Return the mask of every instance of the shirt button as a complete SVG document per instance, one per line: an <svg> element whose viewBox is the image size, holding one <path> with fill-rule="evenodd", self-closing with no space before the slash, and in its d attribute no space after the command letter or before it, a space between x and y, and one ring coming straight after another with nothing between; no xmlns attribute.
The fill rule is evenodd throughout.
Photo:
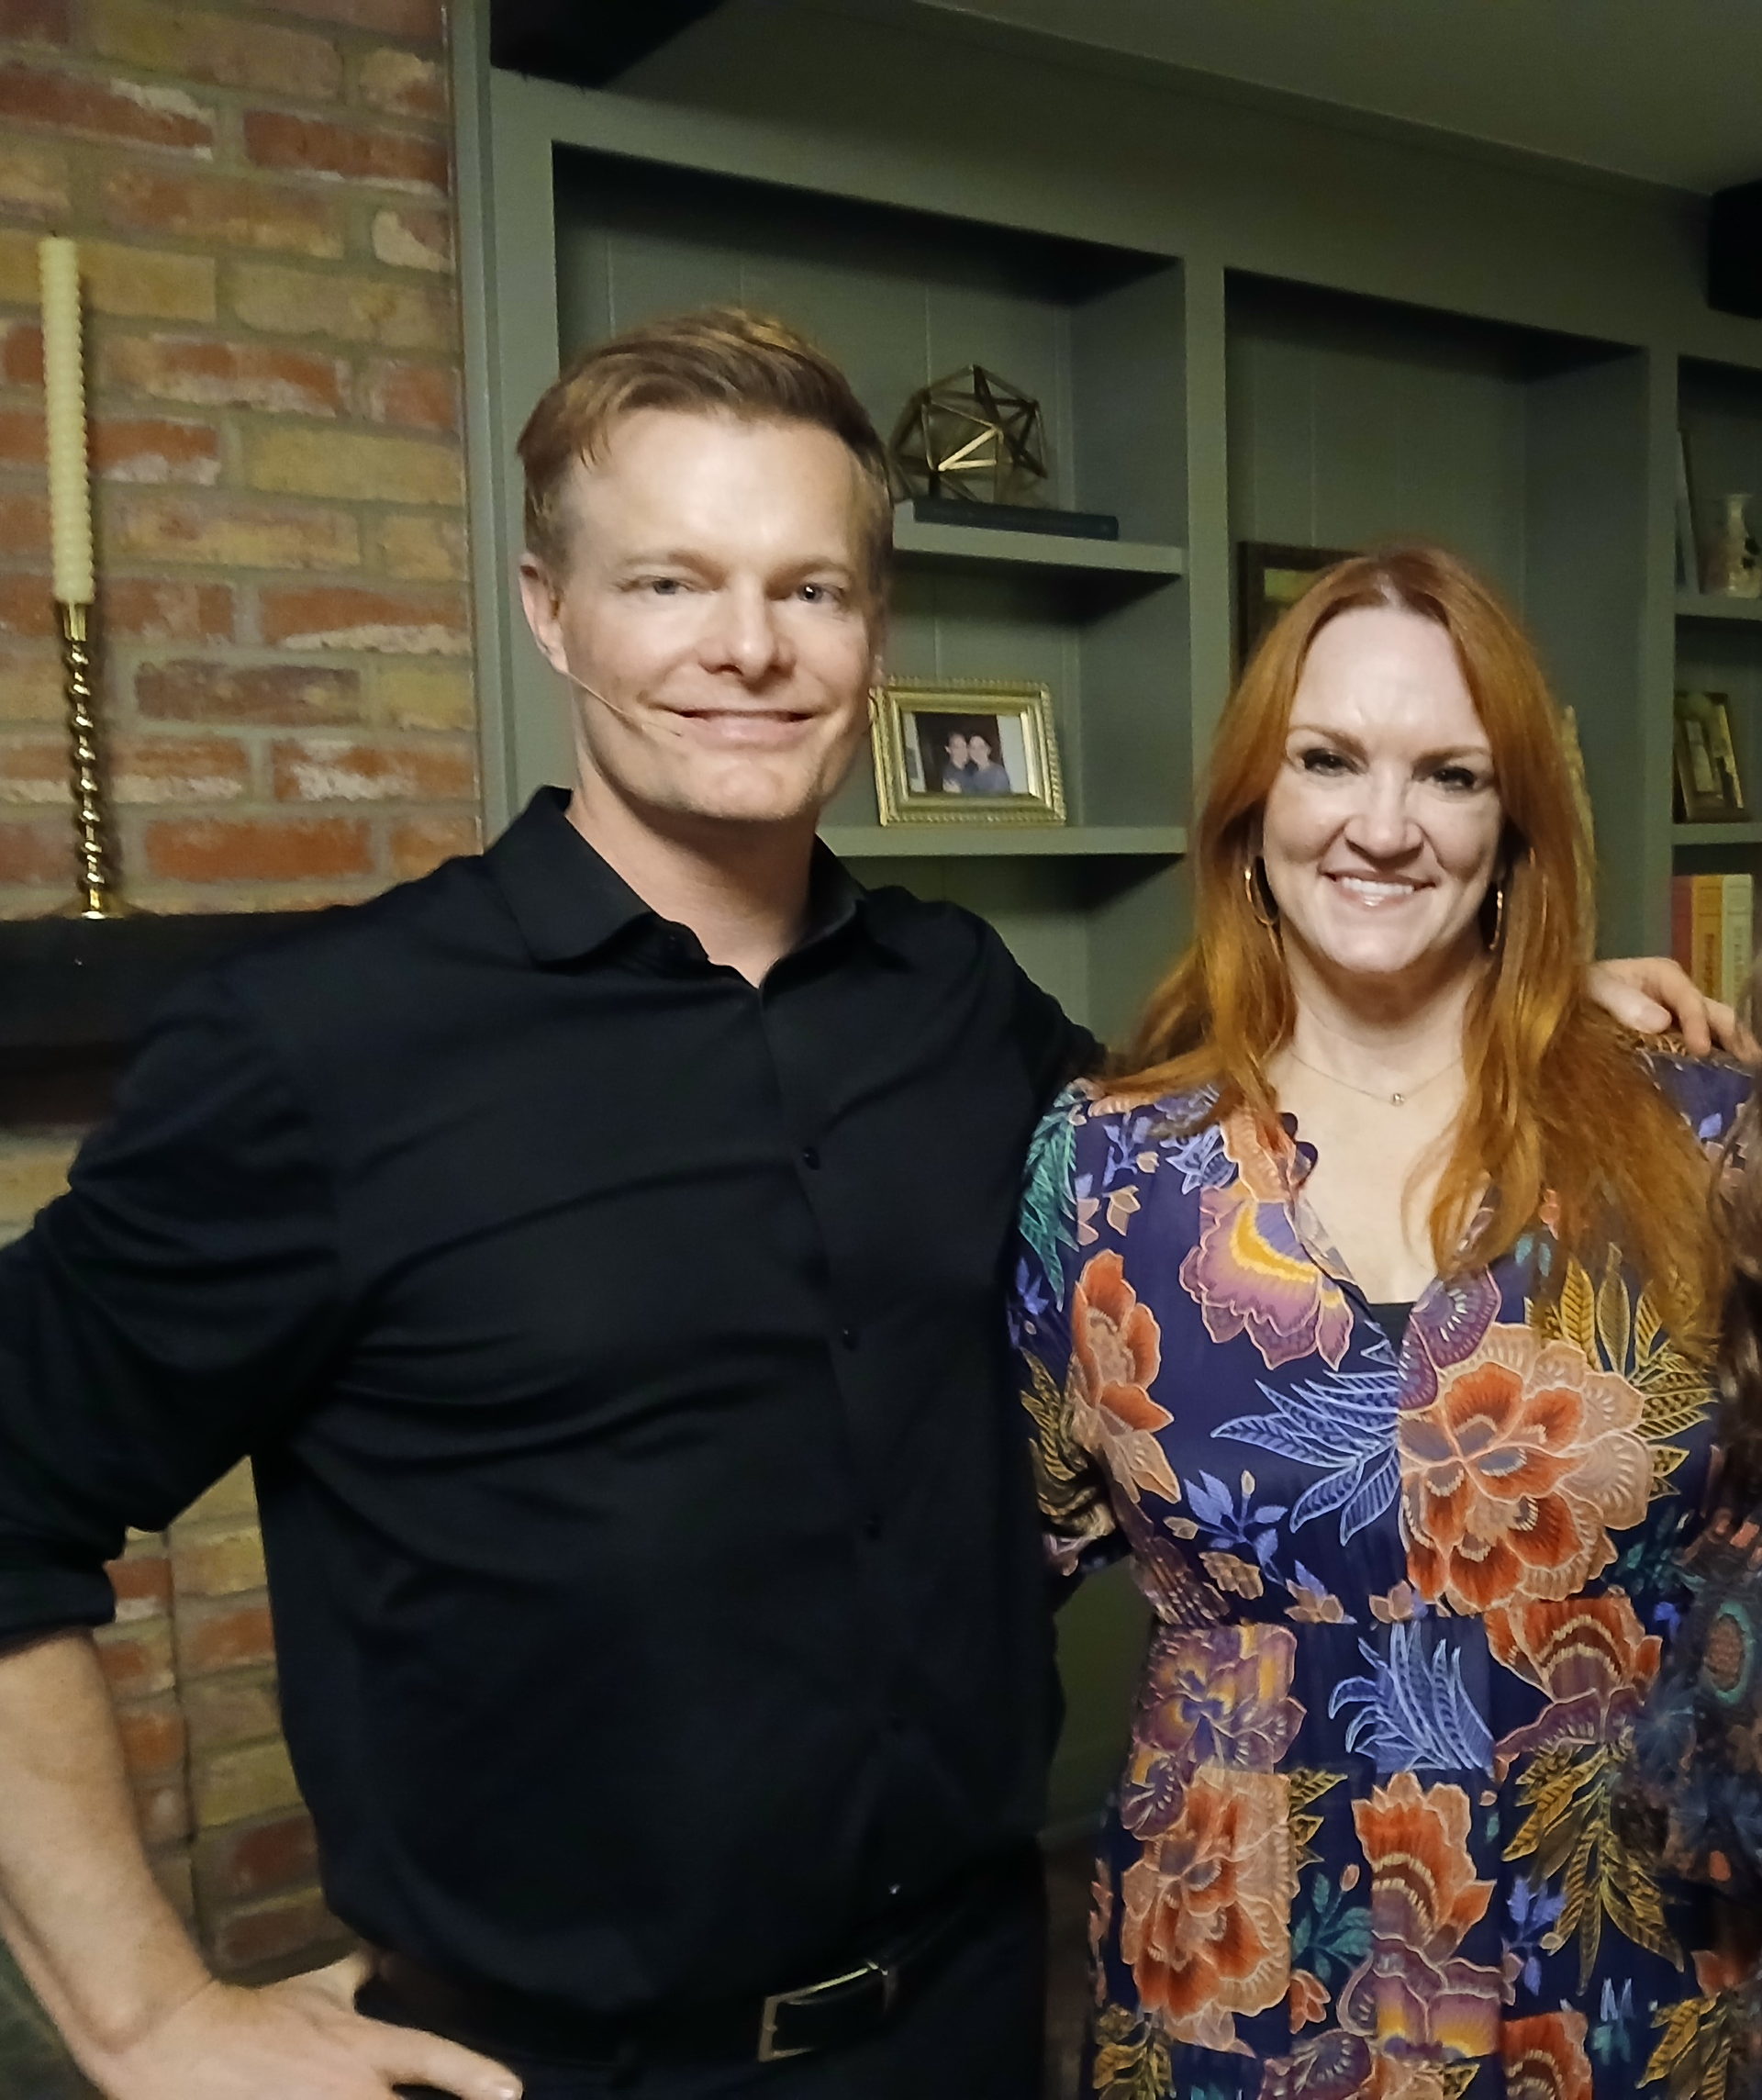
<svg viewBox="0 0 1762 2100"><path fill-rule="evenodd" d="M817 1170L820 1165L820 1157L818 1148L811 1145L803 1148L800 1154L801 1162L805 1167L810 1170Z"/></svg>
<svg viewBox="0 0 1762 2100"><path fill-rule="evenodd" d="M845 1349L854 1351L858 1345L858 1335L855 1327L844 1326L839 1332L839 1339Z"/></svg>

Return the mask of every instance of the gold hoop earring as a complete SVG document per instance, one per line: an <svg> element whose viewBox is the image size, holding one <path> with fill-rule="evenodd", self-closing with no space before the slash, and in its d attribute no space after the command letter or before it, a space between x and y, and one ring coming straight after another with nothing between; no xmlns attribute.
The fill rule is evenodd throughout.
<svg viewBox="0 0 1762 2100"><path fill-rule="evenodd" d="M1244 864L1243 874L1244 886L1252 915L1262 927L1269 932L1277 932L1279 922L1276 903L1269 917L1262 909L1261 885L1256 876L1257 861L1252 859Z"/></svg>
<svg viewBox="0 0 1762 2100"><path fill-rule="evenodd" d="M1506 905L1506 883L1502 879L1495 888L1495 915L1493 927L1488 944L1489 952L1496 953L1500 951L1504 930Z"/></svg>

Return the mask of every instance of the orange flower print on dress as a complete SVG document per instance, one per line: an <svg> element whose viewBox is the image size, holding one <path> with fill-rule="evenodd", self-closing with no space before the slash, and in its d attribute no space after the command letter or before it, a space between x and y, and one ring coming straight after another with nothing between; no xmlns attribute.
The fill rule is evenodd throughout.
<svg viewBox="0 0 1762 2100"><path fill-rule="evenodd" d="M1289 1914L1297 1882L1288 1820L1288 1782L1278 1774L1202 1767L1186 1789L1180 1816L1165 1836L1149 1842L1121 1877L1121 1955L1132 1970L1141 2005L1172 2039L1211 2050L1242 2051L1233 2016L1265 2011L1283 2000L1290 1983Z"/></svg>
<svg viewBox="0 0 1762 2100"><path fill-rule="evenodd" d="M1288 2000L1290 2027L1294 2035L1309 2024L1319 2022L1325 2017L1331 2002L1331 1992L1312 1972L1305 1970L1297 1970L1292 1972Z"/></svg>
<svg viewBox="0 0 1762 2100"><path fill-rule="evenodd" d="M1551 1702L1534 1722L1504 1737L1496 1747L1495 1777L1502 1781L1519 1756L1573 1744L1596 1744L1615 1740L1636 1717L1659 1668L1662 1637L1645 1635L1625 1593L1613 1590L1601 1595L1556 1601L1544 1599L1489 1612L1486 1623L1489 1651L1499 1662L1542 1691Z"/></svg>
<svg viewBox="0 0 1762 2100"><path fill-rule="evenodd" d="M1314 1354L1337 1369L1352 1339L1352 1314L1341 1286L1312 1260L1297 1234L1286 1163L1267 1149L1248 1114L1238 1112L1222 1123L1223 1148L1239 1171L1223 1188L1207 1187L1199 1193L1199 1236L1180 1265L1179 1282L1199 1307L1210 1339L1221 1344L1246 1332L1268 1368Z"/></svg>
<svg viewBox="0 0 1762 2100"><path fill-rule="evenodd" d="M1587 2016L1565 2009L1505 2023L1501 2028L1500 2048L1505 2074L1505 2100L1593 2100L1592 2069L1586 2051Z"/></svg>
<svg viewBox="0 0 1762 2100"><path fill-rule="evenodd" d="M1491 1325L1463 1362L1439 1374L1435 1400L1398 1415L1402 1524L1411 1578L1423 1597L1468 1614L1537 1598L1571 1597L1615 1558L1610 1534L1644 1518L1652 1478L1651 1452L1637 1433L1642 1396L1623 1377L1592 1368L1571 1344L1541 1339L1527 1326Z"/></svg>
<svg viewBox="0 0 1762 2100"><path fill-rule="evenodd" d="M1387 2045L1394 2041L1414 2050L1445 2050L1468 2058L1489 2055L1498 2048L1502 1975L1499 1969L1479 1966L1459 1956L1460 1942L1486 1913L1494 1883L1477 1879L1467 1843L1471 1815L1468 1796L1460 1787L1438 1783L1422 1791L1413 1772L1404 1771L1352 1805L1356 1830L1371 1875L1372 1954L1342 1989L1342 2023Z"/></svg>
<svg viewBox="0 0 1762 2100"><path fill-rule="evenodd" d="M1691 1960L1697 1983L1703 1997L1713 1998L1725 1992L1736 1990L1745 1983L1750 1972L1743 1960L1729 1951L1709 1949L1693 1950Z"/></svg>
<svg viewBox="0 0 1762 2100"><path fill-rule="evenodd" d="M1071 1317L1072 1353L1066 1382L1077 1442L1097 1458L1134 1502L1146 1488L1176 1502L1180 1489L1155 1435L1173 1417L1150 1399L1149 1389L1160 1368L1161 1335L1155 1318L1125 1280L1121 1254L1110 1251L1089 1260L1076 1283Z"/></svg>

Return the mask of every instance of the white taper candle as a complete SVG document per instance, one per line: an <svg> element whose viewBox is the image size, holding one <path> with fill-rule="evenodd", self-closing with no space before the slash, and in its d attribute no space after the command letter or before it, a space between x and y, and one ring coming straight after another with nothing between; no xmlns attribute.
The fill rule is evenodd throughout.
<svg viewBox="0 0 1762 2100"><path fill-rule="evenodd" d="M90 492L84 385L78 249L72 240L48 237L39 242L39 273L43 331L49 489L50 493L54 598L64 604L89 605L95 597Z"/></svg>

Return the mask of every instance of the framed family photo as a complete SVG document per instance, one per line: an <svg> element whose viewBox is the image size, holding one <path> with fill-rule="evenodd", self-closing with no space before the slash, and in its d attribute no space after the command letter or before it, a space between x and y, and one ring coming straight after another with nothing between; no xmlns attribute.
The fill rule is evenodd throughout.
<svg viewBox="0 0 1762 2100"><path fill-rule="evenodd" d="M879 815L881 823L1063 823L1066 816L1048 688L1044 685L1006 682L895 680L877 689L873 704L873 741Z"/></svg>
<svg viewBox="0 0 1762 2100"><path fill-rule="evenodd" d="M1728 698L1722 694L1678 692L1675 699L1676 816L1687 822L1741 821L1746 815L1745 799L1732 734Z"/></svg>

